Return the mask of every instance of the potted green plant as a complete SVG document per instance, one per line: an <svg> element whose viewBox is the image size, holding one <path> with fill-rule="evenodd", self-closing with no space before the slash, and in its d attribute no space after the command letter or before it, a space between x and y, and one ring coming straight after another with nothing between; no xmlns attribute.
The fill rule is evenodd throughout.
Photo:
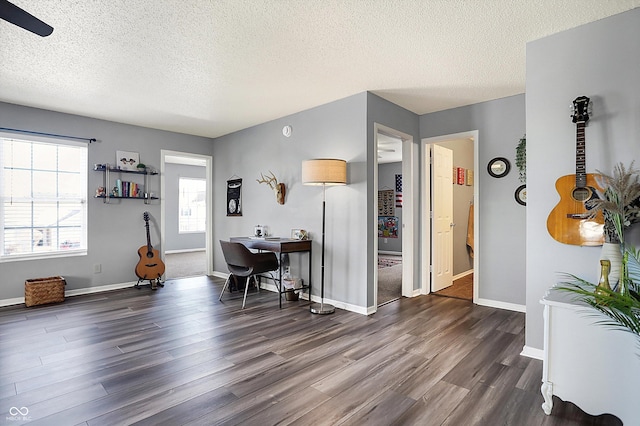
<svg viewBox="0 0 640 426"><path fill-rule="evenodd" d="M598 192L599 198L588 201L587 205L591 210L592 217L601 211L605 219L604 231L606 240L617 245L622 257L622 267L618 284L614 289L598 286L571 274L565 274L565 281L560 283L560 290L576 293L578 299L586 303L607 317L599 323L630 331L640 337L640 249L625 243L625 230L640 220L640 172L634 168L633 161L628 169L621 162L615 166L611 176L599 172L598 183L604 189Z"/></svg>

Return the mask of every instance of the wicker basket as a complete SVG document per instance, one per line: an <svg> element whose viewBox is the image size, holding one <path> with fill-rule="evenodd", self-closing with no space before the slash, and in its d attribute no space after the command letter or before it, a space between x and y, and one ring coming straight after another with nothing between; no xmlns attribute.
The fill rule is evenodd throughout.
<svg viewBox="0 0 640 426"><path fill-rule="evenodd" d="M65 294L64 287L66 284L65 278L59 276L52 277L31 279L25 280L25 304L27 307L51 303L62 302L65 300Z"/></svg>

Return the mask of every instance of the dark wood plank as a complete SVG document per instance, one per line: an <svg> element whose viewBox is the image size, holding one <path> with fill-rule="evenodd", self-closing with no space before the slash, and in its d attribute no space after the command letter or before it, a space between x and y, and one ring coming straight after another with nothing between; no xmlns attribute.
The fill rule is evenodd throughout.
<svg viewBox="0 0 640 426"><path fill-rule="evenodd" d="M396 424L455 425L620 425L612 415L589 416L573 404L555 398L552 416L543 415L540 391L542 362L520 356L524 341L524 314L474 305L464 300L434 296L415 297L386 304L370 317L339 310L331 316L311 315L307 301L283 302L283 309L278 309L278 295L268 291L250 291L245 309L241 311L242 293L225 293L222 303L217 300L223 281L209 276L169 281L159 291L132 288L69 298L62 304L28 308L17 306L0 308L0 407L28 407L32 425L166 424L203 425L219 424L380 425Z"/></svg>

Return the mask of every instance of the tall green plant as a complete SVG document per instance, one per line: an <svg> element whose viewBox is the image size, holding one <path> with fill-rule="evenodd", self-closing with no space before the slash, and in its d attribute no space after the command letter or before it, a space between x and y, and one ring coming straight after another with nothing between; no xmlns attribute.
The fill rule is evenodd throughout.
<svg viewBox="0 0 640 426"><path fill-rule="evenodd" d="M598 171L599 175L596 179L603 191L598 191L599 197L588 201L586 206L591 209L591 216L594 217L601 210L605 219L604 233L606 242L620 243L624 245L624 233L625 229L640 220L640 180L639 171L634 168L634 161L627 169L621 162L615 165L611 176Z"/></svg>
<svg viewBox="0 0 640 426"><path fill-rule="evenodd" d="M586 303L605 316L599 323L631 332L640 338L640 252L636 247L625 245L625 229L638 221L640 217L640 172L633 168L633 161L628 169L621 162L615 166L611 176L599 172L598 184L605 190L599 192L600 198L590 200L587 204L593 216L601 210L605 218L605 236L608 242L619 242L623 256L622 272L618 286L615 291L597 286L571 274L565 274L565 281L561 282L559 288L576 294L578 299Z"/></svg>

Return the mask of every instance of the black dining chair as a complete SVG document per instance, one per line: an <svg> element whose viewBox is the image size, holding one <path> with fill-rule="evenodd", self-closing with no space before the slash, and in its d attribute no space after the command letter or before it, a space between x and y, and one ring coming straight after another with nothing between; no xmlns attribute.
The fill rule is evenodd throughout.
<svg viewBox="0 0 640 426"><path fill-rule="evenodd" d="M220 240L222 251L230 273L226 280L219 298L220 302L232 276L242 277L246 278L245 288L242 309L244 309L250 280L260 274L269 274L271 279L277 282L271 271L279 270L279 264L276 254L272 252L253 253L241 243ZM259 291L259 285L256 280L256 286Z"/></svg>

